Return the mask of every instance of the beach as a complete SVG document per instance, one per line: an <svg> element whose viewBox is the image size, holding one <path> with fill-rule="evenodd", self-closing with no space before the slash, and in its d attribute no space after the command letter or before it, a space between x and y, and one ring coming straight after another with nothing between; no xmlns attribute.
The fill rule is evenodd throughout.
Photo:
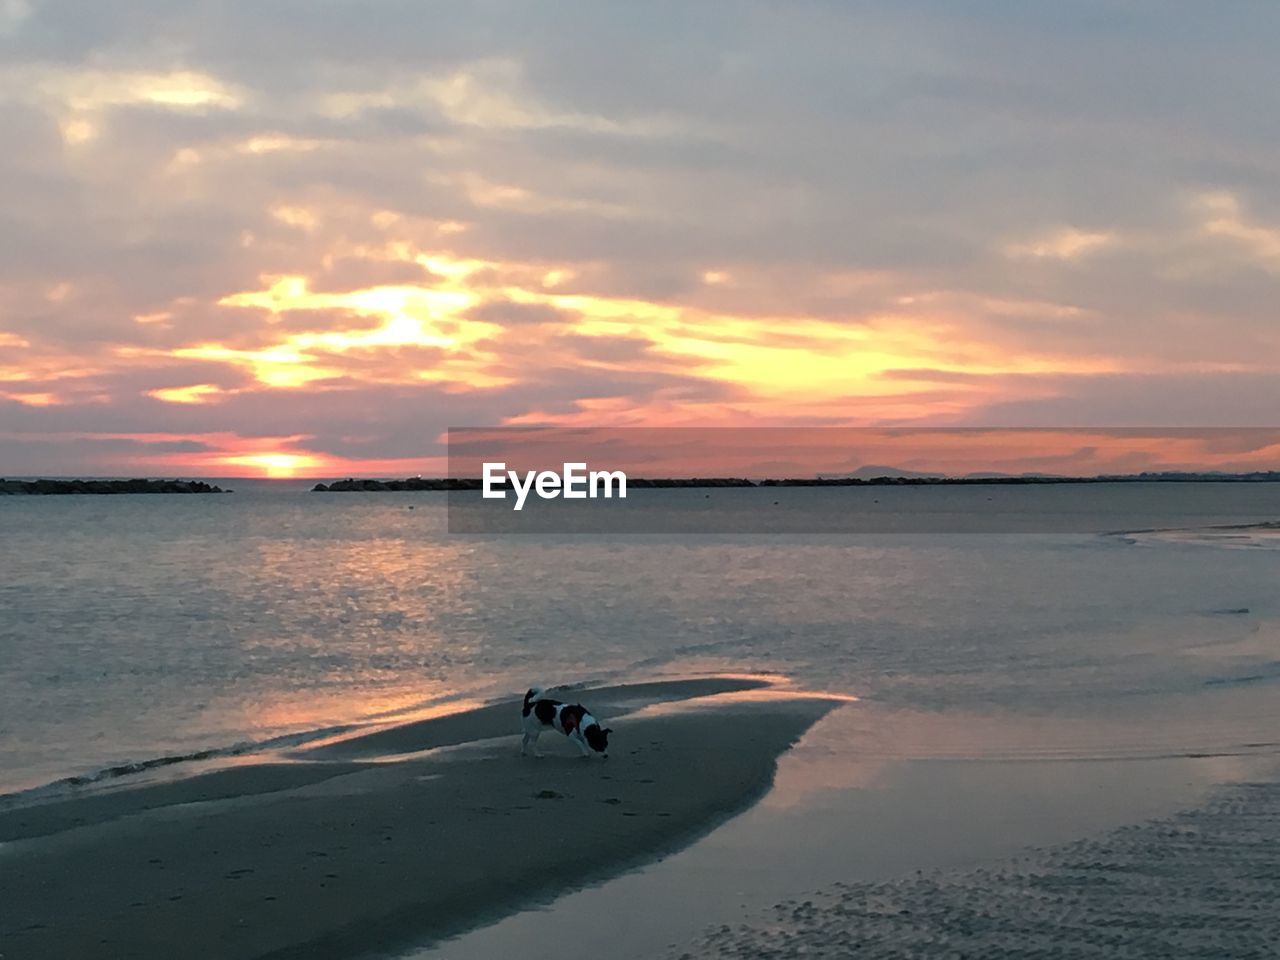
<svg viewBox="0 0 1280 960"><path fill-rule="evenodd" d="M1280 835L1280 783L1270 780L1220 789L1202 806L1081 840L964 870L931 871L888 882L840 883L802 898L784 901L737 927L708 931L678 954L681 960L755 960L798 956L894 958L1011 957L1068 957L1090 960L1119 957L1269 958L1280 949L1280 925L1274 902Z"/></svg>
<svg viewBox="0 0 1280 960"><path fill-rule="evenodd" d="M555 960L567 935L583 953L625 960L713 960L803 957L1048 958L1271 957L1280 927L1269 915L1280 834L1275 746L1219 752L1122 750L1106 746L1107 721L1076 726L1071 749L1049 749L1046 732L972 716L887 711L861 701L825 715L781 760L774 785L759 802L689 847L599 886L567 894L548 907L522 911L465 935L396 956L404 960L476 960L519 953L534 960Z"/></svg>
<svg viewBox="0 0 1280 960"><path fill-rule="evenodd" d="M343 958L381 953L469 928L485 918L609 876L688 842L757 799L771 783L776 758L839 700L791 695L723 700L678 710L672 701L759 687L760 683L713 681L580 691L604 718L620 717L610 759L579 759L566 743L546 743L544 759L519 756L517 728L519 701L375 734L370 741L319 748L316 760L241 765L169 783L128 788L0 813L0 940L6 960L29 958ZM328 759L350 750L365 759Z"/></svg>
<svg viewBox="0 0 1280 960"><path fill-rule="evenodd" d="M1280 766L1273 743L1216 751L1128 749L1113 736L1116 718L1058 717L1059 749L1048 749L1046 730L981 715L912 711L798 690L780 678L723 675L566 690L560 695L587 702L616 728L609 757L582 759L561 737L543 737L543 759L518 754L518 699L396 723L198 772L38 799L0 812L0 940L5 958L401 958L405 960L474 960L516 953L538 960L560 956L565 936L591 955L678 960L811 956L996 956L1267 957L1280 935L1268 905L1280 857Z"/></svg>

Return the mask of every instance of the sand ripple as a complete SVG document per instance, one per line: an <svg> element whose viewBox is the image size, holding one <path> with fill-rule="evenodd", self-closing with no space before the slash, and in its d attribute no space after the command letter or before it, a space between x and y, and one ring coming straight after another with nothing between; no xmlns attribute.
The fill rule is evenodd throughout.
<svg viewBox="0 0 1280 960"><path fill-rule="evenodd" d="M749 924L715 929L679 956L681 960L857 957L866 958L964 958L1036 960L1089 960L1107 958L1200 958L1216 960L1271 960L1280 955L1280 913L1275 902L1280 883L1280 782L1233 785L1200 809L1042 851L986 869L929 875L888 883L838 885L810 899L780 903L769 915Z"/></svg>

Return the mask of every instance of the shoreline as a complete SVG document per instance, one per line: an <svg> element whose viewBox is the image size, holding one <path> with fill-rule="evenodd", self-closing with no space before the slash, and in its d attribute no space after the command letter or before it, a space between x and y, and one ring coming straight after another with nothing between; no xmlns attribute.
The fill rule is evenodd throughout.
<svg viewBox="0 0 1280 960"><path fill-rule="evenodd" d="M817 487L946 486L990 486L1158 483L1280 483L1280 471L1260 471L1247 473L1189 473L1169 472L1084 476L928 476L886 475L870 477L808 477L786 478L704 477L683 477L663 478L627 477L626 484L629 489L800 488ZM484 480L473 477L455 477L435 478L412 477L403 479L351 478L315 483L310 492L473 492L484 490ZM508 480L498 480L493 485L495 489L509 489Z"/></svg>
<svg viewBox="0 0 1280 960"><path fill-rule="evenodd" d="M581 698L608 720L620 716L609 761L579 761L558 738L544 738L545 760L519 757L518 700L408 724L297 752L309 760L239 765L182 780L117 789L1 812L0 939L9 955L131 958L346 958L422 945L677 850L759 799L772 782L777 760L809 727L843 701L783 692L734 699L734 692L759 691L764 682L713 678L581 691Z"/></svg>
<svg viewBox="0 0 1280 960"><path fill-rule="evenodd" d="M407 754L492 737L499 737L510 733L510 704L505 701L482 701L452 698L444 703L405 710L389 720L354 720L314 728L293 730L258 740L246 740L179 753L162 753L140 759L125 760L37 782L0 788L0 812L95 796L100 791L155 785L215 773L258 757L274 757L284 760L354 759ZM646 682L551 688L560 698L571 698L581 689L590 689L596 707L615 718L631 712L656 690L664 703L765 689L784 679L776 676L719 674L714 676L669 679Z"/></svg>

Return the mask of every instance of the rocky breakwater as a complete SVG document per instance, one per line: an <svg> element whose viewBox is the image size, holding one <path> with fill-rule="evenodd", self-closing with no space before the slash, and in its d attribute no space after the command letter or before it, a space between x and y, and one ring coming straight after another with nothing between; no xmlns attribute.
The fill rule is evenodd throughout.
<svg viewBox="0 0 1280 960"><path fill-rule="evenodd" d="M0 495L153 494L191 494L232 492L202 481L146 479L112 480L54 480L48 479L26 480L12 480L0 479Z"/></svg>
<svg viewBox="0 0 1280 960"><path fill-rule="evenodd" d="M318 483L312 488L312 492L355 492L480 490L483 482L479 479L461 478L429 478L416 477L398 480L357 479L353 478L335 481L329 484Z"/></svg>

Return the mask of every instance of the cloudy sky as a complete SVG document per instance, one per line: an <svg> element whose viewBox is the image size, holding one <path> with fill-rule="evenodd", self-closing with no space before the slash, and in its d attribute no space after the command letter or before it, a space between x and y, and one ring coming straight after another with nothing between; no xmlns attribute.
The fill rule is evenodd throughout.
<svg viewBox="0 0 1280 960"><path fill-rule="evenodd" d="M232 2L0 0L0 474L343 474L429 471L448 425L1274 426L1280 403L1280 66L1280 5L1271 0L1047 3L991 0L456 3L265 0ZM1257 449L1230 464L1266 461Z"/></svg>

